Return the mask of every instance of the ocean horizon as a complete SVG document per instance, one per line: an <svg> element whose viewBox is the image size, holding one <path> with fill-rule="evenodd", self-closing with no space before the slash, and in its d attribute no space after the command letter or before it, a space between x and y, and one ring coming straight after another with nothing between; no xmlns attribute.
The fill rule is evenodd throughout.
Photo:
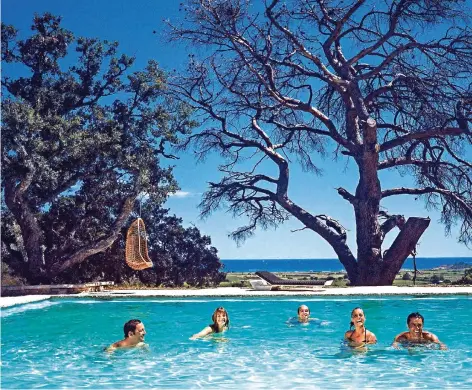
<svg viewBox="0 0 472 390"><path fill-rule="evenodd" d="M272 272L331 272L344 271L344 268L338 259L222 259L221 261L224 265L223 272L254 272L262 270ZM417 257L416 260L417 269L421 270L434 268L451 265L458 263L464 263L469 264L472 268L472 257ZM403 270L414 268L413 263L413 259L408 258L402 266Z"/></svg>

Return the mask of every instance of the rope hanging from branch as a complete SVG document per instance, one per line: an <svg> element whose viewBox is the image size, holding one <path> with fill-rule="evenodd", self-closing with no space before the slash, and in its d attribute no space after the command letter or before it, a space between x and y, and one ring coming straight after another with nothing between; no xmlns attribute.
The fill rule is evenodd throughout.
<svg viewBox="0 0 472 390"><path fill-rule="evenodd" d="M137 218L130 226L127 233L125 257L126 257L126 262L129 267L135 270L143 270L152 267L153 264L149 257L148 253L147 238L144 222L141 218Z"/></svg>
<svg viewBox="0 0 472 390"><path fill-rule="evenodd" d="M413 284L416 285L417 272L418 272L416 264L416 254L417 256L416 246L411 253L412 257L413 257L414 273L413 280Z"/></svg>

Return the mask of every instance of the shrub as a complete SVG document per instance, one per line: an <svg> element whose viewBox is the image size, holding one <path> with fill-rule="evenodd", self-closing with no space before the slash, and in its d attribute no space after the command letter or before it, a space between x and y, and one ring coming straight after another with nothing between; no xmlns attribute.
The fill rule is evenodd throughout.
<svg viewBox="0 0 472 390"><path fill-rule="evenodd" d="M407 280L412 280L412 277L410 273L408 272L407 272L403 275L402 280L409 281Z"/></svg>
<svg viewBox="0 0 472 390"><path fill-rule="evenodd" d="M465 270L464 275L462 278L457 281L457 284L472 284L472 268L470 268Z"/></svg>
<svg viewBox="0 0 472 390"><path fill-rule="evenodd" d="M1 264L1 285L5 287L8 286L19 286L24 285L26 284L26 280L22 277L15 274L7 264L2 261Z"/></svg>
<svg viewBox="0 0 472 390"><path fill-rule="evenodd" d="M430 278L430 282L434 284L439 284L441 280L439 275L434 275Z"/></svg>

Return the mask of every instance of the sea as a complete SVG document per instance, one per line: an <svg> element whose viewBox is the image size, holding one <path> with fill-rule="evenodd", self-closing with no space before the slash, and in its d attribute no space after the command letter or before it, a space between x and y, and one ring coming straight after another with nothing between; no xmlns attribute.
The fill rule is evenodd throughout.
<svg viewBox="0 0 472 390"><path fill-rule="evenodd" d="M243 259L224 259L220 261L224 264L223 272L235 272L239 273L260 271L279 272L320 272L324 271L329 272L343 271L344 269L340 261L336 259ZM449 266L460 263L470 264L472 268L472 257L439 257L431 258L417 257L416 264L418 270L431 269L444 266ZM408 258L401 269L405 270L414 269L413 263L413 259Z"/></svg>

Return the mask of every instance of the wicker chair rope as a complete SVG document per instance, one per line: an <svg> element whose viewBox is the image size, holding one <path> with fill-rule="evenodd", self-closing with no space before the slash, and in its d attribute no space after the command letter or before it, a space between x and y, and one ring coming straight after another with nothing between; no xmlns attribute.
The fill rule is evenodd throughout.
<svg viewBox="0 0 472 390"><path fill-rule="evenodd" d="M130 226L127 233L126 246L126 262L131 269L138 270L143 270L152 267L153 264L148 255L147 239L144 222L141 218L137 218Z"/></svg>

